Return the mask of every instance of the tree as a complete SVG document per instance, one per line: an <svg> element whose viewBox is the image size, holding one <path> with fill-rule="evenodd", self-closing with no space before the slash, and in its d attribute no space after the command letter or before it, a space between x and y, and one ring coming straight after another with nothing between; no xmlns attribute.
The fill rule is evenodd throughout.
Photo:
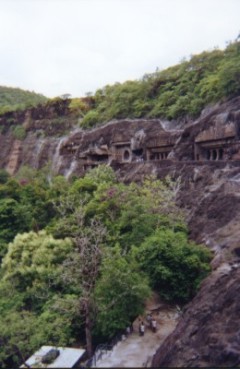
<svg viewBox="0 0 240 369"><path fill-rule="evenodd" d="M73 334L72 325L72 320L65 314L59 314L59 312L54 311L46 306L43 312L38 312L30 310L26 308L20 308L21 300L21 294L11 286L2 282L0 286L0 298L1 296L0 309L1 313L0 318L0 364L1 368L18 367L23 363L29 355L47 343L50 345L68 345L73 342L72 338ZM11 307L9 302L11 299L15 301L14 302ZM12 291L11 295L9 291Z"/></svg>
<svg viewBox="0 0 240 369"><path fill-rule="evenodd" d="M70 239L58 240L54 239L51 235L47 235L46 231L41 231L37 233L33 232L18 234L15 238L13 242L9 244L7 253L2 262L3 281L10 281L16 290L24 294L24 301L29 303L32 308L37 308L43 304L43 301L47 301L61 286L60 279L60 266L72 249L72 243Z"/></svg>
<svg viewBox="0 0 240 369"><path fill-rule="evenodd" d="M87 217L98 216L108 229L108 244L111 245L119 244L125 251L130 250L132 245L138 246L144 241L145 237L149 236L157 227L162 226L185 230L183 213L176 205L175 200L180 184L179 180L174 182L168 178L163 181L158 180L153 176L149 176L140 184L132 183L128 186L121 183L108 182L99 185L85 206Z"/></svg>
<svg viewBox="0 0 240 369"><path fill-rule="evenodd" d="M104 242L106 235L106 229L96 218L92 218L88 227L85 221L85 214L82 205L77 203L72 197L73 203L70 196L66 200L57 207L61 213L63 219L59 223L60 228L64 227L71 237L74 243L74 249L69 256L63 263L62 272L62 281L64 285L75 289L76 295L75 303L78 309L79 316L83 317L85 326L85 336L88 356L90 357L93 351L92 344L92 330L94 323L95 307L93 293L99 273L101 263L103 242ZM72 213L69 217L69 209L72 208Z"/></svg>
<svg viewBox="0 0 240 369"><path fill-rule="evenodd" d="M91 128L101 122L99 116L98 112L94 110L90 110L84 117L81 122L80 125L82 128Z"/></svg>
<svg viewBox="0 0 240 369"><path fill-rule="evenodd" d="M240 91L240 61L239 56L240 53L237 54L239 55L226 61L220 66L219 71L219 89L223 94L223 96L230 97L239 95Z"/></svg>
<svg viewBox="0 0 240 369"><path fill-rule="evenodd" d="M72 244L69 239L61 240L56 240L44 231L37 233L31 232L17 235L14 240L10 245L7 253L2 262L0 289L0 366L6 365L7 367L19 364L31 353L45 343L56 345L65 345L71 342L72 332L72 316L54 311L53 307L56 296L63 295L66 293L63 288L60 277L61 271L60 267L72 248Z"/></svg>
<svg viewBox="0 0 240 369"><path fill-rule="evenodd" d="M102 263L100 277L96 285L95 292L95 296L97 307L97 319L95 331L96 333L100 333L106 337L111 337L119 331L124 329L129 325L130 325L135 317L142 313L144 309L144 303L146 299L150 294L150 290L148 280L144 274L140 271L139 266L133 259L130 259L123 256L120 248L116 247L115 248L106 250Z"/></svg>
<svg viewBox="0 0 240 369"><path fill-rule="evenodd" d="M0 199L0 259L6 252L8 243L13 240L13 239L17 233L27 230L28 226L26 220L24 216L24 210L17 201L11 198Z"/></svg>
<svg viewBox="0 0 240 369"><path fill-rule="evenodd" d="M211 252L205 247L196 245L192 242L188 242L186 233L180 232L175 232L170 229L159 229L144 241L140 247L133 250L133 254L149 277L153 288L156 289L163 298L169 301L185 303L193 297L202 279L206 277L210 270L209 262L211 259Z"/></svg>
<svg viewBox="0 0 240 369"><path fill-rule="evenodd" d="M89 109L88 105L84 101L83 99L79 98L72 98L69 107L71 113L80 117L82 117L86 114Z"/></svg>
<svg viewBox="0 0 240 369"><path fill-rule="evenodd" d="M24 311L20 312L14 311L10 311L7 316L0 318L0 340L1 344L0 355L0 363L1 367L5 368L9 367L9 363L13 367L18 366L19 362L23 362L25 365L26 355L30 354L32 349L37 349L32 343L31 337L33 336L36 329L36 319L35 315L30 312Z"/></svg>

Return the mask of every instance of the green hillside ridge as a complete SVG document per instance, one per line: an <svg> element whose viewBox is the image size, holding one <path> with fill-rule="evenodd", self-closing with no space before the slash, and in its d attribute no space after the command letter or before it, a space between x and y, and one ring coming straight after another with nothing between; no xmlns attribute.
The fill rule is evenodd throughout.
<svg viewBox="0 0 240 369"><path fill-rule="evenodd" d="M108 85L96 91L92 98L94 102L93 107L85 115L80 123L83 128L90 128L113 119L134 118L141 118L145 117L154 118L181 119L185 117L196 118L207 105L229 98L236 96L240 93L240 41L236 40L228 45L225 50L215 49L211 51L205 51L197 55L192 55L189 61L185 60L178 64L161 71L144 75L140 80L128 81L112 85Z"/></svg>
<svg viewBox="0 0 240 369"><path fill-rule="evenodd" d="M81 127L86 129L101 125L113 119L138 118L161 118L171 120L196 119L206 106L237 96L240 92L240 42L238 38L223 50L215 48L211 51L205 51L199 54L191 56L189 60L185 59L178 64L163 70L147 74L138 80L129 80L122 83L117 82L112 85L107 85L99 89L94 93L84 97L69 99L69 112L79 117ZM0 86L0 115L10 111L21 110L40 104L44 106L46 102L50 103L60 98L49 99L40 94L19 89Z"/></svg>
<svg viewBox="0 0 240 369"><path fill-rule="evenodd" d="M48 99L48 98L41 94L36 93L32 91L28 91L17 88L8 87L4 86L0 86L0 114L4 114L6 112L17 110L23 110L29 107L35 106L39 104L45 103Z"/></svg>

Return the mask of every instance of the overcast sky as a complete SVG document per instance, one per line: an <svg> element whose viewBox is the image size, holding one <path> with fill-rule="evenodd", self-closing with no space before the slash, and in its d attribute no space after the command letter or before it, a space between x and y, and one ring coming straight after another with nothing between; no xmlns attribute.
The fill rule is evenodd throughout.
<svg viewBox="0 0 240 369"><path fill-rule="evenodd" d="M183 58L216 47L224 48L227 41L236 39L240 31L240 0L0 0L0 85L21 88L41 93L49 97L57 96L69 92L73 97L84 96L88 92L93 92L107 84L141 78L144 74L176 64Z"/></svg>

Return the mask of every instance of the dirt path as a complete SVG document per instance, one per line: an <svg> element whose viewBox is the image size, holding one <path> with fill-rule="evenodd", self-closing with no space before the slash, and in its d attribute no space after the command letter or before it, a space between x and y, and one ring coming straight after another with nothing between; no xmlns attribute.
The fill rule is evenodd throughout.
<svg viewBox="0 0 240 369"><path fill-rule="evenodd" d="M96 367L110 367L114 368L121 367L146 367L150 365L153 356L155 352L168 335L174 330L178 320L178 316L177 309L164 304L160 302L155 294L150 301L147 302L144 316L138 317L133 324L133 333L117 344L110 353L97 362ZM147 313L152 313L153 318L155 318L157 322L157 330L154 334L148 325L145 317ZM139 319L144 321L145 325L145 332L144 336L139 336L138 330L139 324Z"/></svg>

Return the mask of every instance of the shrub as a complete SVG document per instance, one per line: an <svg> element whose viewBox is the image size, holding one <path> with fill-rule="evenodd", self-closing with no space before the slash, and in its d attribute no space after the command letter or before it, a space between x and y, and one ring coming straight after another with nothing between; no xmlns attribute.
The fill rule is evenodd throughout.
<svg viewBox="0 0 240 369"><path fill-rule="evenodd" d="M96 110L91 110L86 114L80 123L81 127L84 128L90 128L98 124L99 122L99 117L98 112L94 111Z"/></svg>
<svg viewBox="0 0 240 369"><path fill-rule="evenodd" d="M9 177L9 176L8 172L4 169L0 169L0 184L4 184L8 181Z"/></svg>
<svg viewBox="0 0 240 369"><path fill-rule="evenodd" d="M13 130L13 134L14 138L18 139L19 140L24 140L26 136L26 131L24 127L20 125L18 125L14 127Z"/></svg>

